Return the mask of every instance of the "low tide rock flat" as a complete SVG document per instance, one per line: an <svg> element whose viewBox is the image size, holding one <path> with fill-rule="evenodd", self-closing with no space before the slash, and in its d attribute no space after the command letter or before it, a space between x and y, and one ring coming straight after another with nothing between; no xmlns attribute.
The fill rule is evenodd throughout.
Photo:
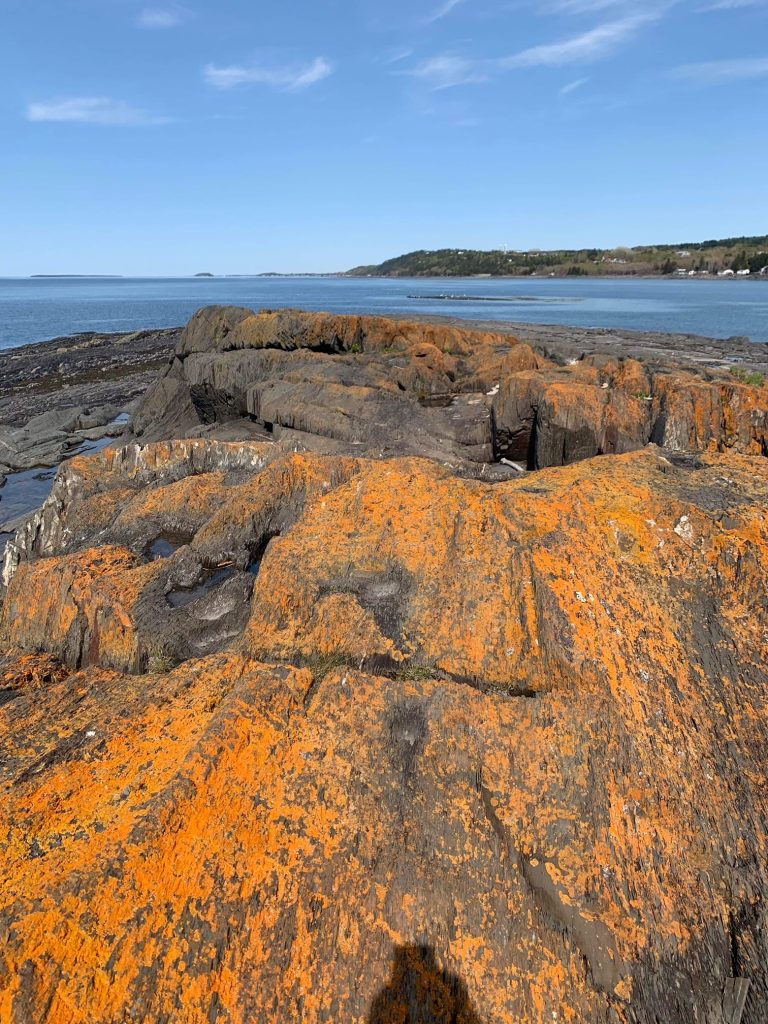
<svg viewBox="0 0 768 1024"><path fill-rule="evenodd" d="M760 1024L768 1018L767 824L768 462L765 457L768 392L717 373L596 357L563 367L505 336L386 321L216 309L197 316L137 412L131 443L62 466L49 500L10 543L4 559L0 690L0 1019L14 1024L324 1022L408 1024Z"/></svg>

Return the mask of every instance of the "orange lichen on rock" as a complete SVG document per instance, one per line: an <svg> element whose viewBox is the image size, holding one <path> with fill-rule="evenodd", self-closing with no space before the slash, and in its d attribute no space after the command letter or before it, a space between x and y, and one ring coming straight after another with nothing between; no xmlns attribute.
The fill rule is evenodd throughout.
<svg viewBox="0 0 768 1024"><path fill-rule="evenodd" d="M482 697L442 683L391 684L353 672L328 675L305 704L310 674L219 657L137 684L93 670L72 678L57 699L78 709L65 734L49 734L41 721L37 749L18 759L8 780L24 807L5 801L0 827L4 856L0 885L13 901L16 924L0 959L0 1012L36 1011L47 1002L46 1020L159 1020L174 1013L189 1021L206 1021L212 1005L232 1020L364 1020L388 978L391 947L440 942L440 963L461 976L483 1019L512 1020L527 1008L572 1004L597 1019L611 993L594 992L577 949L551 957L562 941L557 925L541 912L506 840L499 839L484 803L488 798L472 782L482 762L482 736L465 733ZM487 734L519 725L514 706L497 699ZM77 886L72 889L68 864L77 860ZM108 699L111 713L93 717Z"/></svg>
<svg viewBox="0 0 768 1024"><path fill-rule="evenodd" d="M49 684L62 681L69 675L69 670L60 661L48 654L13 656L0 661L0 693L4 694L6 700L11 700L18 693L30 690L37 692L46 688Z"/></svg>
<svg viewBox="0 0 768 1024"><path fill-rule="evenodd" d="M153 574L153 565L138 566L134 554L124 549L103 547L85 551L76 555L27 563L20 566L8 591L4 612L10 645L36 651L47 651L62 659L76 664L97 662L106 666L119 665L134 669L138 664L138 645L131 610L146 579Z"/></svg>
<svg viewBox="0 0 768 1024"><path fill-rule="evenodd" d="M504 333L428 323L284 310L255 312L242 308L214 307L199 311L186 328L166 372L148 392L134 415L133 432L144 440L213 435L225 440L263 438L324 453L383 456L410 455L432 458L472 476L477 466L507 459L534 470L567 464L598 455L633 451L653 442L677 452L733 450L750 455L768 452L768 388L747 383L722 370L693 365L645 365L631 358L589 354L559 363Z"/></svg>
<svg viewBox="0 0 768 1024"><path fill-rule="evenodd" d="M763 1024L768 1018L768 674L768 531L767 392L713 371L675 371L595 355L561 367L503 334L359 317L214 308L195 316L167 373L149 393L133 424L158 443L131 444L62 466L49 499L7 546L0 617L0 1016L1 1024L285 1024Z"/></svg>
<svg viewBox="0 0 768 1024"><path fill-rule="evenodd" d="M58 516L43 523L12 574L1 620L9 654L0 678L0 1019L22 1024L158 1021L378 1022L407 1019L417 991L437 1023L528 1024L687 1021L726 1011L749 985L744 1021L757 1022L768 1006L761 853L766 846L766 609L762 587L768 571L768 466L763 459L714 453L675 461L654 448L486 485L419 458L381 461L282 452L276 447L189 441L103 454L60 475Z"/></svg>

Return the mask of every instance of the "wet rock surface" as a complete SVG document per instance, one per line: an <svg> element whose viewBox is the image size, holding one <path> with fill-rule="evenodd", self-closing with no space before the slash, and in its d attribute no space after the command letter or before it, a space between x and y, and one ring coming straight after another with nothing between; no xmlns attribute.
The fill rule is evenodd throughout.
<svg viewBox="0 0 768 1024"><path fill-rule="evenodd" d="M180 328L136 331L120 334L86 333L0 351L0 424L16 427L25 425L32 416L54 410L111 405L123 407L143 394L168 359L181 332Z"/></svg>
<svg viewBox="0 0 768 1024"><path fill-rule="evenodd" d="M496 333L458 336L376 321L215 310L193 320L166 372L137 411L137 441L62 465L47 501L7 545L0 626L0 1020L15 1024L323 1022L441 1024L760 1024L767 1019L768 625L768 461L764 456L765 390L705 372L600 356L564 365ZM538 470L502 480L501 456Z"/></svg>
<svg viewBox="0 0 768 1024"><path fill-rule="evenodd" d="M36 471L54 467L78 452L93 450L123 434L135 402L145 392L167 360L181 332L175 329L139 331L123 334L82 334L0 352L0 534L14 530L20 517L32 511L48 493L36 486L43 474Z"/></svg>
<svg viewBox="0 0 768 1024"><path fill-rule="evenodd" d="M0 457L5 468L14 471L21 471L35 468L56 466L65 458L87 443L120 436L124 431L129 419L128 411L112 405L89 408L78 407L52 411L33 417L22 427L16 428L0 427Z"/></svg>
<svg viewBox="0 0 768 1024"><path fill-rule="evenodd" d="M128 412L115 414L114 406L95 410L67 410L65 423L71 426L71 431L51 431L49 426L39 426L34 420L47 420L58 413L48 413L34 419L25 428L4 432L0 427L0 448L13 467L4 467L7 475L0 477L0 556L4 551L6 542L49 497L56 474L55 466L75 455L95 454L124 433L129 419ZM79 424L98 422L99 426L79 427Z"/></svg>

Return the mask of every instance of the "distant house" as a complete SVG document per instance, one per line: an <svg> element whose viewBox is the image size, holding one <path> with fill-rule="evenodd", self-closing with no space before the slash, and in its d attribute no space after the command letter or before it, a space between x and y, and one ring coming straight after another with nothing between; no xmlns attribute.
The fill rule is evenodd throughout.
<svg viewBox="0 0 768 1024"><path fill-rule="evenodd" d="M768 266L765 266L759 271L760 275L768 275Z"/></svg>
<svg viewBox="0 0 768 1024"><path fill-rule="evenodd" d="M743 276L741 277L749 276L751 272L750 271L749 269L741 269L736 272L736 276Z"/></svg>
<svg viewBox="0 0 768 1024"><path fill-rule="evenodd" d="M735 272L731 269L727 269L719 272L718 275L720 277L726 277L735 276Z"/></svg>
<svg viewBox="0 0 768 1024"><path fill-rule="evenodd" d="M677 256L685 258L686 257L690 257L691 253L690 252L685 250L682 250L677 252Z"/></svg>

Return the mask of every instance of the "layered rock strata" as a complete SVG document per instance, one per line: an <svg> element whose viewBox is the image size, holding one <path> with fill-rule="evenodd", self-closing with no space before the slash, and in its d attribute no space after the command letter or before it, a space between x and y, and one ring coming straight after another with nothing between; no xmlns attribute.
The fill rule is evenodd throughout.
<svg viewBox="0 0 768 1024"><path fill-rule="evenodd" d="M461 329L449 325L286 311L254 313L247 309L213 307L198 314L184 331L168 369L145 396L134 417L133 434L143 440L196 435L225 438L270 438L317 451L384 456L411 454L433 458L465 472L505 459L535 469L567 464L583 458L635 450L653 442L673 451L728 450L758 454L768 452L768 396L764 388L750 386L722 371L643 364L634 359L592 355L559 364L505 334Z"/></svg>

